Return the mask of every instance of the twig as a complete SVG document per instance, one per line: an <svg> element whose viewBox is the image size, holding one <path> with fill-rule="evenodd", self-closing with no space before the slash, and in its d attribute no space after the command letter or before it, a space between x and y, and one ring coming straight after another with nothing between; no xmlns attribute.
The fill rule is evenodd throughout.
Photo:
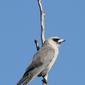
<svg viewBox="0 0 85 85"><path fill-rule="evenodd" d="M36 47L37 51L40 49L37 38L34 42L35 42Z"/></svg>
<svg viewBox="0 0 85 85"><path fill-rule="evenodd" d="M44 20L45 19L45 14L43 9L43 6L42 6L42 0L37 0L38 1L39 10L40 10L40 23L41 23L41 42L43 47L44 42L45 41L45 34L44 34L44 29L45 29L44 27L45 27ZM43 79L42 85L47 85L47 83L46 82L47 82L47 79L48 79L48 75L45 75L45 77ZM46 80L44 81L44 80ZM46 81L46 82L45 81Z"/></svg>
<svg viewBox="0 0 85 85"><path fill-rule="evenodd" d="M37 0L40 12L40 17L41 29L41 40L42 46L43 46L45 39L45 35L44 31L45 27L44 29L45 25L44 23L45 15L42 4L42 0ZM42 85L47 85L48 75L49 74L46 74L43 79L42 82L43 80ZM35 41L35 43L37 51L40 49L37 38Z"/></svg>
<svg viewBox="0 0 85 85"><path fill-rule="evenodd" d="M41 38L42 46L45 40L44 27L45 27L44 24L45 26L44 21L45 13L42 6L42 0L37 0L38 2L38 4L40 12L40 17L41 29Z"/></svg>

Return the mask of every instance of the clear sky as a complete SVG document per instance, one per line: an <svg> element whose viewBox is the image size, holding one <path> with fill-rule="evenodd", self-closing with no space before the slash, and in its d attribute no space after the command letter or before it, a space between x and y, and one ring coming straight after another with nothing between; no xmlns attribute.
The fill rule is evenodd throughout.
<svg viewBox="0 0 85 85"><path fill-rule="evenodd" d="M58 57L57 61L50 72L49 73L48 85L85 85L85 0L43 0L44 8L46 13L45 22L45 31L46 37L52 36L55 35L59 36L65 39L66 41L67 42L63 43L60 49L60 53ZM32 55L36 52L35 43L34 45L34 40L37 36L39 40L40 38L40 27L39 16L39 12L37 4L37 0L0 0L0 85L16 85L16 83L20 78L24 72L26 67L27 67L30 62L31 58L32 60ZM41 79L43 78L36 78L29 84L32 85L41 85Z"/></svg>

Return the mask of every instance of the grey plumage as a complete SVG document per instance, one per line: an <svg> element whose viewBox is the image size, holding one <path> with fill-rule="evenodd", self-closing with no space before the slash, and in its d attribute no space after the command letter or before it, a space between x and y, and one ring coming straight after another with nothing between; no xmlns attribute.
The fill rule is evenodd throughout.
<svg viewBox="0 0 85 85"><path fill-rule="evenodd" d="M48 39L47 39L44 44L42 48L40 49L39 50L33 57L32 63L29 65L21 79L17 84L18 85L27 85L27 83L31 81L31 80L37 76L43 76L47 74L45 73L48 73L55 61L57 57L58 53L58 49L59 43L57 42L61 39L57 37L52 37ZM63 40L62 41L63 43Z"/></svg>

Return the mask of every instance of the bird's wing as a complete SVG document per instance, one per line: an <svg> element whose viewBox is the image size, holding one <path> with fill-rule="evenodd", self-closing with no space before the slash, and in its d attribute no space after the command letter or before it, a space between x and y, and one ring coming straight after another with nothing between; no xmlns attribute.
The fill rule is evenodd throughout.
<svg viewBox="0 0 85 85"><path fill-rule="evenodd" d="M28 66L25 73L30 71L44 64L49 64L51 60L52 60L55 54L55 50L51 47L45 46L43 46L33 57L32 63Z"/></svg>
<svg viewBox="0 0 85 85"><path fill-rule="evenodd" d="M49 64L50 62L53 58L55 54L55 50L50 46L46 46L48 45L44 46L33 56L32 64L33 63L37 63L38 65L42 63L43 64Z"/></svg>
<svg viewBox="0 0 85 85"><path fill-rule="evenodd" d="M32 81L32 77L33 78L39 74L44 68L45 70L46 65L48 65L51 61L54 56L55 52L55 50L53 48L45 46L43 46L33 57L33 58L32 62L26 70L26 71L23 76L22 78L17 85L21 85L22 82L23 84L24 85L28 84L26 83L29 82L31 79Z"/></svg>

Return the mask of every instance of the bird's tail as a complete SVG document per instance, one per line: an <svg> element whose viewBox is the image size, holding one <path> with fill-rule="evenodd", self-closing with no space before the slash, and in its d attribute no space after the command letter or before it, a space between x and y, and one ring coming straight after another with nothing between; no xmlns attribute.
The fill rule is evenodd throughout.
<svg viewBox="0 0 85 85"><path fill-rule="evenodd" d="M41 73L42 68L35 68L37 69L28 70L26 71L21 79L17 84L18 85L27 85L27 83L28 83L34 78L39 75L40 71Z"/></svg>
<svg viewBox="0 0 85 85"><path fill-rule="evenodd" d="M29 73L25 73L21 79L17 84L18 85L27 85L27 83L31 81L34 76L31 72L27 72Z"/></svg>

